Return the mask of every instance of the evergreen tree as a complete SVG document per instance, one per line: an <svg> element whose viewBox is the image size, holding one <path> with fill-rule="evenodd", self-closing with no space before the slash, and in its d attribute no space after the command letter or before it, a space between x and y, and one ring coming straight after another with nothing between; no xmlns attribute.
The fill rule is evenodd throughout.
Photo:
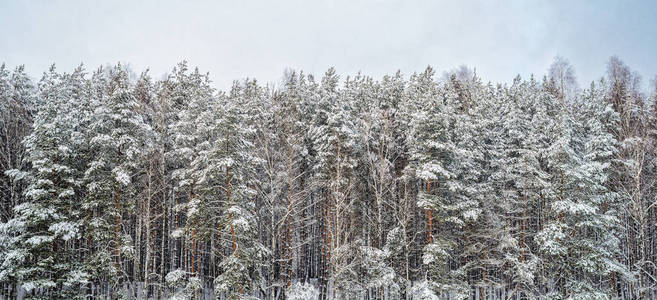
<svg viewBox="0 0 657 300"><path fill-rule="evenodd" d="M145 144L143 139L151 127L146 124L140 112L140 106L133 93L127 69L119 64L108 70L99 70L94 76L93 84L96 92L93 104L94 118L89 127L90 132L89 137L90 151L95 154L85 173L87 192L85 207L90 213L88 224L95 251L88 262L96 276L107 276L108 281L120 285L113 288L116 292L127 276L125 264L132 259L135 252L133 241L128 229L124 227L125 215L131 215L135 209L135 197L138 186L138 177L142 170Z"/></svg>
<svg viewBox="0 0 657 300"><path fill-rule="evenodd" d="M454 125L454 108L451 104L455 96L449 89L440 89L433 78L434 72L431 68L427 68L424 73L414 75L411 79L409 91L417 102L418 111L413 117L411 133L412 157L414 162L416 177L420 180L422 188L418 196L417 206L427 211L427 242L422 254L422 262L426 271L424 280L429 288L437 295L448 294L452 297L461 298L465 297L468 288L461 270L455 270L449 267L456 245L455 237L451 235L448 228L454 227L460 228L464 225L463 221L459 216L460 210L452 194L456 181L453 173L447 168L454 158L455 146L449 132ZM433 234L438 229L439 234Z"/></svg>
<svg viewBox="0 0 657 300"><path fill-rule="evenodd" d="M11 73L3 63L0 67L0 222L5 222L13 216L12 208L23 201L24 184L19 180L13 180L9 174L19 171L25 171L28 167L25 159L26 151L22 144L23 138L31 132L32 119L35 115L36 107L35 86L26 74L23 66L16 67Z"/></svg>
<svg viewBox="0 0 657 300"><path fill-rule="evenodd" d="M9 246L3 257L0 274L2 280L10 279L32 294L34 298L57 298L62 299L83 297L82 287L89 279L88 267L79 258L78 253L83 231L82 220L83 212L77 202L83 193L82 184L82 170L78 160L82 157L80 128L81 118L77 111L79 101L86 101L86 94L74 88L84 81L84 70L80 67L72 74L57 74L53 65L43 77L39 85L40 106L33 127L32 133L25 138L24 143L31 168L27 173L17 170L12 171L11 175L17 180L25 179L28 183L25 191L26 201L14 207L15 217L0 226L1 231L6 235Z"/></svg>
<svg viewBox="0 0 657 300"><path fill-rule="evenodd" d="M261 279L261 267L264 260L270 253L257 239L254 220L255 204L255 196L254 183L256 166L260 161L253 156L252 148L254 144L254 130L248 114L254 104L250 96L254 83L247 82L244 87L235 82L229 96L220 100L221 117L218 121L221 131L214 150L222 158L218 161L225 171L225 192L224 213L220 222L222 237L227 237L229 244L230 254L223 258L219 265L220 272L214 281L214 288L217 294L223 294L232 299L247 295L254 289Z"/></svg>

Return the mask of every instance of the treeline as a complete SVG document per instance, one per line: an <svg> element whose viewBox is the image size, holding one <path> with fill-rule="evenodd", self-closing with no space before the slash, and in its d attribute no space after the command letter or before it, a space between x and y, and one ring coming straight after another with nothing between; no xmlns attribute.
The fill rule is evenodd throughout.
<svg viewBox="0 0 657 300"><path fill-rule="evenodd" d="M69 73L50 68L37 83L32 81L21 66L12 71L0 66L0 267L1 297L47 299L109 298L254 299L635 299L657 298L657 203L654 185L657 178L657 93L641 90L641 78L616 57L610 59L605 77L580 91L569 63L558 57L544 78L515 79L511 84L486 84L466 67L439 76L430 68L406 77L399 73L377 80L361 75L340 79L333 68L317 79L301 72L289 72L280 88L261 86L254 80L236 81L227 93L214 89L207 75L180 62L163 80L153 80L146 71L132 80L128 69L121 64L88 72L81 66Z"/></svg>

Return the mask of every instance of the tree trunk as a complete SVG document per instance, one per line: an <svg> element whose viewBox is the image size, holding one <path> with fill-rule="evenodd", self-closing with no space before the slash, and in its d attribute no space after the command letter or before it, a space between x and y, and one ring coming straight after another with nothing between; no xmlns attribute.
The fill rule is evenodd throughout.
<svg viewBox="0 0 657 300"><path fill-rule="evenodd" d="M433 232L433 222L432 209L428 208L427 212L428 226L428 230L427 235L429 244L430 242L431 244L433 240L432 236ZM429 179L427 179L426 182L426 190L428 195L430 195L431 189L431 184Z"/></svg>
<svg viewBox="0 0 657 300"><path fill-rule="evenodd" d="M115 216L115 233L114 231L115 247L116 267L119 272L121 267L120 248L120 244L119 237L121 224L120 221L121 214L120 209L119 195L120 191L117 185L115 188L114 195L116 215Z"/></svg>

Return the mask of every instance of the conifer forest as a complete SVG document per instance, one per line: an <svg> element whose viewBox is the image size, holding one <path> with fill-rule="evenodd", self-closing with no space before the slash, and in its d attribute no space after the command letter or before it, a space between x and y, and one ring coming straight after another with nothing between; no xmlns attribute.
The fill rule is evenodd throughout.
<svg viewBox="0 0 657 300"><path fill-rule="evenodd" d="M360 74L341 74L331 68L321 75L288 70L279 84L262 84L254 79L236 80L228 91L217 90L206 72L183 61L157 79L147 71L137 75L125 64L64 70L51 66L38 79L28 75L23 66L0 68L0 299L317 299L410 300L461 299L657 299L657 83L642 89L642 78L618 57L612 56L599 80L578 87L573 68L565 58L557 57L544 75L519 77L505 83L488 82L467 66L440 72L429 67L411 74L397 73L375 78Z"/></svg>

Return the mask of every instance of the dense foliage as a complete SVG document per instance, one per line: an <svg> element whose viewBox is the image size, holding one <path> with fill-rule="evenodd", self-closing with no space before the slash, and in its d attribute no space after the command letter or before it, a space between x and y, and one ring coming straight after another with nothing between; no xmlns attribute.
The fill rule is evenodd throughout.
<svg viewBox="0 0 657 300"><path fill-rule="evenodd" d="M88 72L81 66L66 74L50 68L37 83L32 81L21 66L12 71L0 66L0 296L42 299L122 298L231 299L644 299L657 297L657 189L657 91L645 93L640 87L640 78L616 57L611 58L605 78L580 91L568 61L558 57L545 78L514 79L511 84L486 84L466 67L437 76L432 68L405 77L399 73L376 80L360 74L342 79L330 68L321 79L291 71L278 89L260 85L254 80L237 81L228 92L215 91L207 75L180 62L163 80L153 80L147 72L135 77L123 64Z"/></svg>

